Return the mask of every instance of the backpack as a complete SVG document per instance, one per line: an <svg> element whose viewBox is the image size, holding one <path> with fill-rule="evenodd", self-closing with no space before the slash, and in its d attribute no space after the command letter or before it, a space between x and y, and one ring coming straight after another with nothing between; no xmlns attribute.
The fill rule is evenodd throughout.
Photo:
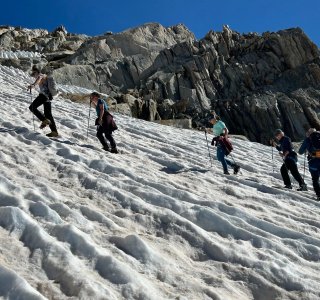
<svg viewBox="0 0 320 300"><path fill-rule="evenodd" d="M229 138L225 136L220 136L218 137L214 137L211 143L211 145L215 145L216 143L216 147L219 143L226 151L226 155L229 155L233 148L232 144Z"/></svg>
<svg viewBox="0 0 320 300"><path fill-rule="evenodd" d="M233 149L232 143L231 142L229 138L224 136L225 137L221 137L221 142L225 148L226 149L226 153L227 155L230 154Z"/></svg>
<svg viewBox="0 0 320 300"><path fill-rule="evenodd" d="M112 121L112 131L114 131L118 129L118 128L113 118Z"/></svg>
<svg viewBox="0 0 320 300"><path fill-rule="evenodd" d="M313 147L316 151L320 150L320 132L317 131L312 133L311 132L310 137L311 143Z"/></svg>
<svg viewBox="0 0 320 300"><path fill-rule="evenodd" d="M105 112L103 116L103 127L106 132L112 132L118 129L117 125L116 124L112 115L108 112ZM96 121L96 125L98 125L97 122L98 118Z"/></svg>
<svg viewBox="0 0 320 300"><path fill-rule="evenodd" d="M48 89L52 97L56 96L57 95L59 91L58 90L57 85L53 77L48 75L47 80Z"/></svg>

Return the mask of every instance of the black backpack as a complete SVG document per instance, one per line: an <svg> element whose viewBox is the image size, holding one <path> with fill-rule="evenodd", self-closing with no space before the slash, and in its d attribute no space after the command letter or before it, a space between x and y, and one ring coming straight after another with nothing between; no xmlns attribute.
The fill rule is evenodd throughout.
<svg viewBox="0 0 320 300"><path fill-rule="evenodd" d="M310 137L311 143L313 147L316 151L319 150L320 150L320 132L317 131L312 133L311 132Z"/></svg>

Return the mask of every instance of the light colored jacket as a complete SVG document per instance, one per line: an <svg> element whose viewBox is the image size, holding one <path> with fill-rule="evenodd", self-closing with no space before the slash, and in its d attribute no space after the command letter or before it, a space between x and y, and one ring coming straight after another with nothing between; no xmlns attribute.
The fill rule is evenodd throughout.
<svg viewBox="0 0 320 300"><path fill-rule="evenodd" d="M217 136L221 136L219 135L224 134L224 130L225 128L227 129L226 125L225 124L225 123L220 120L215 124L214 123L212 130L214 135Z"/></svg>

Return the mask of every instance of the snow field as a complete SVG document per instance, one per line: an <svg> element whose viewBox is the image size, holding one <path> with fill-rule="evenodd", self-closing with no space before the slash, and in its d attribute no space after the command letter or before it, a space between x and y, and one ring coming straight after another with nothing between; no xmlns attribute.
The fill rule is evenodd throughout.
<svg viewBox="0 0 320 300"><path fill-rule="evenodd" d="M88 106L57 98L53 103L53 112L61 138L51 139L38 129L39 121L35 119L36 131L33 130L32 116L28 109L31 99L26 88L31 79L24 72L0 66L0 159L1 163L0 186L0 239L10 241L0 246L0 281L9 283L0 290L0 295L9 299L15 299L12 293L21 293L37 299L45 298L74 299L316 299L320 297L319 280L320 236L319 203L313 200L314 196L308 171L306 176L309 192L285 191L272 186L281 185L279 170L281 163L280 158L275 159L275 174L272 169L270 147L235 138L233 158L241 165L242 175L224 177L220 163L214 160L212 169L208 159L207 146L203 132L172 128L115 114L118 129L113 136L124 154L113 155L102 150L95 135L94 112L92 108L88 140L86 139Z"/></svg>

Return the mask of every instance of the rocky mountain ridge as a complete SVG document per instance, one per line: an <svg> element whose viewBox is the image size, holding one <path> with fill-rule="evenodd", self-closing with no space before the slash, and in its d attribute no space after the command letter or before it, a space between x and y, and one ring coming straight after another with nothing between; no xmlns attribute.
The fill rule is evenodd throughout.
<svg viewBox="0 0 320 300"><path fill-rule="evenodd" d="M41 53L40 57L8 59L0 57L0 64L18 67L28 71L34 63L43 67L45 71L51 70L59 83L77 85L109 94L117 101L117 109L130 115L148 120L180 118L192 118L194 127L204 125L210 111L215 110L227 124L232 133L245 135L253 141L266 142L276 128L282 128L295 140L303 139L306 127L320 128L320 69L319 48L298 28L289 29L276 32L241 34L224 25L222 32L210 31L203 39L197 40L192 32L182 24L166 28L156 23L149 23L115 34L108 32L100 36L92 37L67 33L66 29L62 26L50 33L45 30L31 30L7 26L0 27L0 51L32 51Z"/></svg>

